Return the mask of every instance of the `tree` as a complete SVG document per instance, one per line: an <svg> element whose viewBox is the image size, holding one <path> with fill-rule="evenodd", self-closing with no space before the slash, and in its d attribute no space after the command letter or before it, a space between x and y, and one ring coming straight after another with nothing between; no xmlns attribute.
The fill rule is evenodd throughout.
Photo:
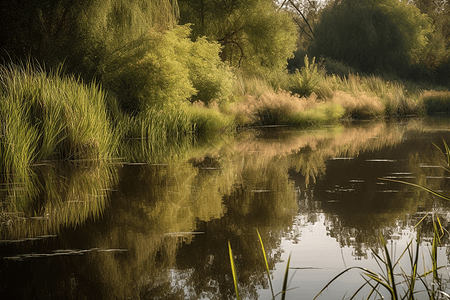
<svg viewBox="0 0 450 300"><path fill-rule="evenodd" d="M448 1L442 0L414 0L413 2L415 6L419 8L422 13L426 13L432 19L433 31L429 38L429 42L426 48L422 52L419 59L421 65L430 70L435 74L435 80L442 84L449 84L450 80L450 5Z"/></svg>
<svg viewBox="0 0 450 300"><path fill-rule="evenodd" d="M27 1L11 0L0 7L0 47L3 59L8 60L10 56L20 59L30 56L48 66L54 66L64 61L66 67L72 72L81 74L85 77L91 77L96 73L101 60L138 39L141 35L151 30L159 30L170 29L176 24L178 9L176 0L103 0L99 1L79 0L37 0Z"/></svg>
<svg viewBox="0 0 450 300"><path fill-rule="evenodd" d="M285 0L281 3L280 8L283 8L284 6L295 13L294 20L300 30L300 34L305 34L310 39L314 39L315 35L313 28L315 16L318 12L321 5L318 0Z"/></svg>
<svg viewBox="0 0 450 300"><path fill-rule="evenodd" d="M290 15L286 12L278 9L272 0L221 0L217 1L207 0L179 0L180 14L180 24L191 23L193 28L193 39L204 36L211 40L218 41L222 46L221 58L232 66L241 67L250 72L256 73L265 70L277 70L285 68L287 59L291 57L296 45L296 32L295 25Z"/></svg>
<svg viewBox="0 0 450 300"><path fill-rule="evenodd" d="M342 61L365 72L393 72L399 74L406 74L409 66L418 62L419 54L427 44L427 36L432 29L429 17L422 13L413 5L408 5L406 1L390 0L366 0L362 1L350 0L342 0L331 4L323 10L320 21L315 28L316 37L310 47L312 54L316 56L323 56Z"/></svg>

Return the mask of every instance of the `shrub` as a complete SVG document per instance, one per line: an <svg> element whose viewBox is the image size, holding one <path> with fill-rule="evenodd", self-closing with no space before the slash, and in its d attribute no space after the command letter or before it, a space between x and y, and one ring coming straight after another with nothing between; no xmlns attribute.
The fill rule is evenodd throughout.
<svg viewBox="0 0 450 300"><path fill-rule="evenodd" d="M288 88L290 91L301 96L309 96L314 92L318 92L318 85L320 81L324 78L323 70L319 69L314 57L310 63L307 55L305 55L304 60L304 66L300 70L296 70L291 77L290 85Z"/></svg>
<svg viewBox="0 0 450 300"><path fill-rule="evenodd" d="M230 70L226 68L220 60L219 54L220 48L217 43L208 42L205 38L200 38L194 43L188 37L190 33L189 26L177 26L172 30L164 33L158 32L152 32L146 37L136 41L134 45L129 45L129 51L124 49L105 63L103 79L107 88L116 94L124 111L135 115L151 106L176 105L189 100L193 101L200 100L207 103L217 100L223 102L227 101L231 93L233 76Z"/></svg>
<svg viewBox="0 0 450 300"><path fill-rule="evenodd" d="M193 86L198 92L191 97L190 102L201 101L207 105L216 100L221 103L227 102L230 98L233 86L234 76L231 71L220 59L219 55L220 51L220 44L207 41L205 37L201 37L194 42L188 42L189 55L186 59L188 70L189 68L189 78L191 81Z"/></svg>
<svg viewBox="0 0 450 300"><path fill-rule="evenodd" d="M424 91L420 96L421 100L422 100L425 107L426 112L430 114L432 113L441 112L449 112L450 104L450 92L448 91L437 91L431 90L429 91Z"/></svg>
<svg viewBox="0 0 450 300"><path fill-rule="evenodd" d="M374 97L368 96L364 93L360 93L355 96L345 92L341 91L337 91L333 93L331 101L342 106L346 112L346 116L353 118L367 118L379 116L383 116L385 107L378 97Z"/></svg>
<svg viewBox="0 0 450 300"><path fill-rule="evenodd" d="M189 43L186 38L186 31L182 26L166 33L154 32L136 42L136 45L129 45L129 51L122 51L105 63L103 79L106 88L116 94L122 108L126 113L136 114L151 106L161 106L165 104L176 104L187 100L196 92L188 78L189 70L184 62L188 54L188 50L184 45Z"/></svg>

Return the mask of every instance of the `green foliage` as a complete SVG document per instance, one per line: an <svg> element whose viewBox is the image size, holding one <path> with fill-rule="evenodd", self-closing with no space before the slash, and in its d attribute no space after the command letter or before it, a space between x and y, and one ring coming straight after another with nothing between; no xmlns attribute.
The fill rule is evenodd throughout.
<svg viewBox="0 0 450 300"><path fill-rule="evenodd" d="M234 120L232 116L221 113L218 109L212 108L208 108L202 105L196 105L194 102L194 105L188 106L187 105L186 110L190 117L193 125L194 132L200 135L205 136L212 134L216 134L219 132L230 131L230 129L234 128Z"/></svg>
<svg viewBox="0 0 450 300"><path fill-rule="evenodd" d="M289 14L276 8L272 0L231 1L227 0L214 1L210 0L179 0L181 24L192 23L194 37L206 36L208 39L217 41L223 46L221 55L222 59L228 62L231 66L242 67L247 71L255 74L269 70L284 69L296 46L296 30L294 22Z"/></svg>
<svg viewBox="0 0 450 300"><path fill-rule="evenodd" d="M197 101L201 101L206 104L209 104L215 100L221 103L227 102L231 95L233 86L234 76L231 71L220 59L219 55L221 48L219 44L214 42L209 42L205 37L201 37L194 42L187 42L186 45L189 50L189 54L186 58L186 63L189 70L189 78L197 92L190 98L191 102Z"/></svg>
<svg viewBox="0 0 450 300"><path fill-rule="evenodd" d="M413 5L408 5L406 1L388 0L377 1L371 0L360 1L350 0L344 0L324 8L320 21L315 28L316 38L309 49L315 56L325 56L344 62L365 72L391 72L401 74L405 74L409 65L418 62L418 55L427 44L427 36L431 31L431 25L428 17L424 15Z"/></svg>
<svg viewBox="0 0 450 300"><path fill-rule="evenodd" d="M267 68L270 70L283 70L286 68L288 59L293 57L293 52L296 48L296 40L297 34L295 26L289 14L281 10L279 11L274 7L273 1L259 1L252 7L247 16L247 24L244 25L245 34L243 38L249 42L242 45L245 46L243 66L250 72L254 72L262 68Z"/></svg>
<svg viewBox="0 0 450 300"><path fill-rule="evenodd" d="M317 93L320 80L324 78L324 74L319 70L318 66L315 62L315 56L310 63L308 57L309 56L305 55L304 60L304 66L300 70L296 70L294 74L290 77L291 79L291 85L289 88L290 91L301 96L308 96L315 92Z"/></svg>
<svg viewBox="0 0 450 300"><path fill-rule="evenodd" d="M218 44L209 42L204 38L199 38L195 43L189 39L190 30L188 26L179 26L165 33L157 32L152 32L146 37L136 41L130 48L117 53L108 60L104 62L103 81L106 88L114 93L120 101L122 109L129 113L138 113L151 106L177 105L188 100L193 101L200 100L207 104L215 100L223 103L227 101L231 93L233 78L231 71L220 61Z"/></svg>
<svg viewBox="0 0 450 300"><path fill-rule="evenodd" d="M196 92L189 79L189 70L185 64L189 49L185 47L191 42L185 38L189 30L184 27L179 27L166 33L152 32L144 39L139 40L138 44L130 47L129 51L121 51L104 63L103 81L105 88L113 92L119 100L122 109L126 112L134 114L142 111L151 106L161 106L165 104L175 105L187 100Z"/></svg>
<svg viewBox="0 0 450 300"><path fill-rule="evenodd" d="M105 0L97 1L75 0L44 0L28 1L25 7L23 1L13 0L0 8L0 26L2 30L0 42L0 47L8 52L2 53L2 57L8 60L8 55L17 56L20 60L30 55L47 66L54 67L64 61L66 68L71 72L82 74L85 79L90 79L95 76L102 61L128 45L152 29L162 30L172 28L175 24L178 13L177 1L169 0Z"/></svg>

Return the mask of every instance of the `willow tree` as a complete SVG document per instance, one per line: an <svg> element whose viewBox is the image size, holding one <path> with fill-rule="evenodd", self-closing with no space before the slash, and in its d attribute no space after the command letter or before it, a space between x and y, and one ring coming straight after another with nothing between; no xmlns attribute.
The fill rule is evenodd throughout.
<svg viewBox="0 0 450 300"><path fill-rule="evenodd" d="M431 24L427 15L423 14L413 5L409 5L407 1L389 0L344 0L331 4L323 10L320 21L315 27L315 39L309 48L314 56L324 56L343 61L365 72L394 72L400 74L405 74L410 66L418 62L420 53L428 43L427 35L431 32Z"/></svg>
<svg viewBox="0 0 450 300"><path fill-rule="evenodd" d="M232 66L242 67L251 72L258 72L264 70L276 70L283 69L286 65L287 59L291 57L296 47L297 34L295 24L290 14L277 8L273 0L250 0L246 1L232 0L179 0L180 14L180 20L182 24L189 23L193 24L193 38L205 36L209 39L219 42L222 46L221 58Z"/></svg>
<svg viewBox="0 0 450 300"><path fill-rule="evenodd" d="M176 0L101 0L97 1L81 0L37 0L27 1L26 6L19 0L11 0L4 3L0 9L0 46L3 58L15 57L20 59L30 56L50 66L55 65L63 61L69 70L88 76L93 75L102 60L110 54L121 50L137 40L145 33L151 30L159 31L172 28L176 23L178 16L178 8Z"/></svg>

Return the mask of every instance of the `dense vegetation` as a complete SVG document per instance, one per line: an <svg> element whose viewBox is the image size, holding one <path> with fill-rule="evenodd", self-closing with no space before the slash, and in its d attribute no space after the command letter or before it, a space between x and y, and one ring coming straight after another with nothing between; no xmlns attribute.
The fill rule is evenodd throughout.
<svg viewBox="0 0 450 300"><path fill-rule="evenodd" d="M0 48L2 59L0 104L2 169L8 175L43 160L114 158L119 154L118 145L131 145L130 141L138 139L140 152L150 153L160 151L157 145L167 146L192 141L195 136L233 130L238 127L253 125L291 125L307 127L333 123L343 118L367 118L447 111L450 60L449 41L450 35L449 6L447 2L379 0L336 0L320 5L319 1L225 0L214 1L156 0L105 0L101 1L67 0L32 1L25 7L16 0L3 5L0 10Z"/></svg>

